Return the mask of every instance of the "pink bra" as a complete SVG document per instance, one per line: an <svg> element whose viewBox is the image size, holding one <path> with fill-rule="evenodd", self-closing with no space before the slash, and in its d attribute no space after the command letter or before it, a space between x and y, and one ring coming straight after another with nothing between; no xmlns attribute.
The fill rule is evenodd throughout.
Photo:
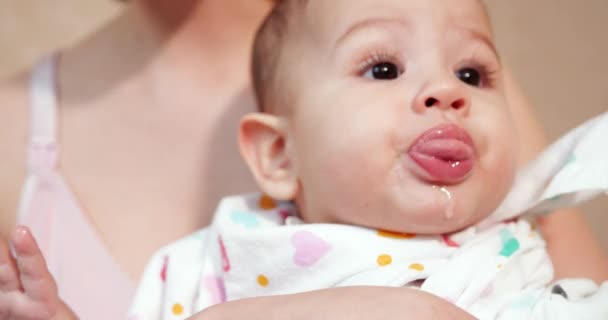
<svg viewBox="0 0 608 320"><path fill-rule="evenodd" d="M28 152L28 171L18 214L18 223L30 227L44 254L49 268L57 282L60 296L76 313L81 319L92 320L125 319L134 291L134 284L109 253L94 228L89 221L60 171L57 116L58 108L56 81L56 56L51 56L40 62L33 71L31 82L31 139Z"/></svg>

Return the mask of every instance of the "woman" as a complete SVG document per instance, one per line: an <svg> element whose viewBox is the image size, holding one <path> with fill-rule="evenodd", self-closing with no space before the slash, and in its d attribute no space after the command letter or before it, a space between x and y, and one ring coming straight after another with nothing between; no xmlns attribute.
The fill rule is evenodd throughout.
<svg viewBox="0 0 608 320"><path fill-rule="evenodd" d="M250 190L254 186L239 157L235 143L236 124L241 115L254 109L248 82L249 48L257 25L272 5L270 1L234 0L176 1L132 0L122 15L82 42L61 52L58 65L49 59L33 71L14 77L0 86L0 151L4 158L0 168L0 230L6 238L17 223L29 225L38 240L64 300L83 319L118 319L123 317L136 281L150 255L159 247L207 224L220 196ZM547 218L542 224L559 276L583 276L604 279L608 264L576 211L566 211ZM360 288L343 291L332 290L301 296L249 300L241 303L257 310L293 299L300 304L289 304L290 314L331 300L327 308L341 314L336 298L348 305L361 303L370 291ZM542 134L519 90L510 90L521 131L525 132L527 149L522 153L522 163L531 158L544 144ZM397 297L407 296L449 313L447 304L405 290L389 291ZM0 287L5 293L26 286L23 280ZM228 304L215 309L223 312L244 312ZM376 311L376 305L366 301L367 310ZM585 252L571 252L583 246L591 248ZM22 195L23 180L28 182ZM394 310L403 306L396 302ZM576 254L578 261L569 260ZM29 158L23 151L29 148Z"/></svg>

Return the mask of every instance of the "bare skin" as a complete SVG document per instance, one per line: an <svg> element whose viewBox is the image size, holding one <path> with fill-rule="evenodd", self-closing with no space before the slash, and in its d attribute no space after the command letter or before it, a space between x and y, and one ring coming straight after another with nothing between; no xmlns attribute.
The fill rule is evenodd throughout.
<svg viewBox="0 0 608 320"><path fill-rule="evenodd" d="M153 252L160 247L207 224L219 197L226 194L252 190L254 185L238 154L235 141L236 128L239 117L254 108L248 85L248 65L249 49L255 27L268 9L270 3L245 0L171 1L134 0L125 14L83 42L63 52L60 66L61 122L62 172L87 210L88 216L116 261L136 280ZM0 236L8 240L15 229L17 205L26 171L25 151L29 127L28 71L0 84L0 152L3 156L0 166ZM585 276L598 280L608 279L608 260L597 245L577 210L565 210L545 219L541 224L559 277ZM312 306L332 309L336 317L362 301L358 292L329 291L305 295L307 304L282 304L286 301L302 301L300 297L268 298L243 302L258 310L270 304L291 308L290 314L313 310ZM521 158L522 163L532 158L546 141L527 101L509 78L517 122L526 138ZM59 310L57 319L72 319L69 310L60 301L48 304L50 310ZM2 273L15 265L8 257L8 245L0 249ZM229 304L217 308L232 311L237 318L251 315ZM48 280L46 270L37 269L49 292L53 292L54 282ZM2 283L23 279L22 273L10 271ZM25 289L25 296L35 301L39 293ZM40 266L38 257L20 262L25 267L30 262ZM400 310L403 302L396 295L394 308ZM340 299L348 307L339 308L333 299ZM373 313L378 306L370 303L368 312ZM2 294L9 294L14 289L5 289ZM423 295L419 301L433 300Z"/></svg>
<svg viewBox="0 0 608 320"><path fill-rule="evenodd" d="M370 287L352 287L350 288L336 288L300 294L271 297L265 297L241 300L212 307L188 319L194 320L237 319L265 320L284 319L298 320L311 319L325 320L336 319L390 319L398 315L402 319L435 319L458 320L471 320L475 318L443 300L426 293L402 288ZM330 303L318 303L323 300L332 302Z"/></svg>
<svg viewBox="0 0 608 320"><path fill-rule="evenodd" d="M46 267L46 263L33 237L26 227L18 227L12 236L10 241L15 253L15 257L11 256L7 241L0 241L0 319L45 319L58 320L77 319L70 309L59 299L55 282Z"/></svg>

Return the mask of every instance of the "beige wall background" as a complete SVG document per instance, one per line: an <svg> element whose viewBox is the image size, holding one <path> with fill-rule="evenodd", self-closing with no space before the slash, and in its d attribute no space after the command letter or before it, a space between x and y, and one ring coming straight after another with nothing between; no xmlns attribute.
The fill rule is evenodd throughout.
<svg viewBox="0 0 608 320"><path fill-rule="evenodd" d="M608 0L487 0L494 21L499 47L505 59L532 100L550 137L554 138L587 119L608 109L608 7ZM29 65L43 54L76 41L118 13L122 7L114 0L0 0L0 78ZM595 233L602 241L604 248L608 250L608 199L604 198L585 206L586 215Z"/></svg>

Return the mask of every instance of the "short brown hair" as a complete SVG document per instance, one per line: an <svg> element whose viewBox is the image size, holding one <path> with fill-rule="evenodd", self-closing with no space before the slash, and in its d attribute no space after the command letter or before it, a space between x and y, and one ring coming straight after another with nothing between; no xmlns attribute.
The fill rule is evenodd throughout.
<svg viewBox="0 0 608 320"><path fill-rule="evenodd" d="M259 111L269 112L278 101L274 98L278 91L277 75L281 61L283 50L295 17L307 6L309 0L279 0L273 9L264 21L258 30L254 42L251 65L252 83Z"/></svg>

